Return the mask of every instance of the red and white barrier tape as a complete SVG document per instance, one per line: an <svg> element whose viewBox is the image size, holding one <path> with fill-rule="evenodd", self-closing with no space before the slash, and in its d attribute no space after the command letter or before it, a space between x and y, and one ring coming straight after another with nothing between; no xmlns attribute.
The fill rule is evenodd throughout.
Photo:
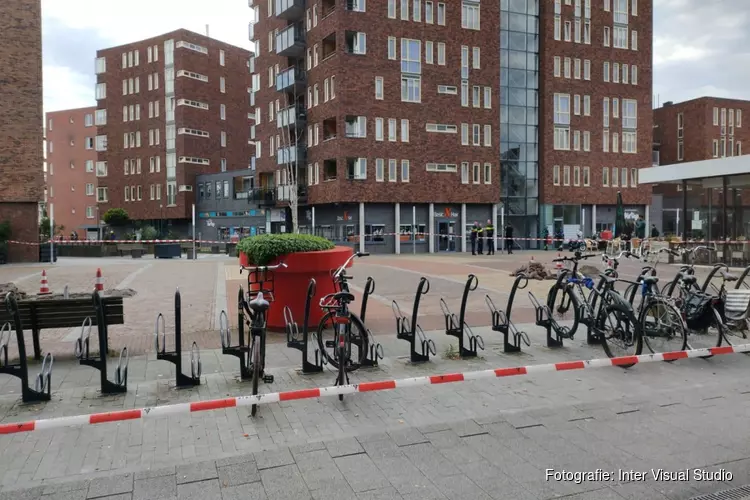
<svg viewBox="0 0 750 500"><path fill-rule="evenodd" d="M730 346L611 358L571 361L556 363L492 369L460 373L456 373L372 382L340 386L332 386L262 394L255 396L243 396L168 405L85 415L69 416L0 425L0 435L69 427L76 427L103 423L142 419L237 407L334 396L347 394L371 392L411 387L493 378L616 366L624 366L642 363L666 361L681 359L750 352L750 343L736 346Z"/></svg>
<svg viewBox="0 0 750 500"><path fill-rule="evenodd" d="M173 239L169 240L61 240L55 240L54 245L82 245L105 244L151 244L174 243L193 243L193 239ZM513 242L524 241L534 241L551 243L592 240L588 237L582 240L554 238L522 237L512 237ZM710 241L689 240L680 244L697 245L704 245L743 244L750 243L750 240L744 241L736 241L732 240L724 241L720 240ZM370 242L379 243L382 238L400 236L411 237L412 233L378 233L362 235L366 239L366 243ZM20 245L48 245L51 241L41 242L28 242L8 239L8 243ZM431 236L450 239L459 239L466 237L467 241L471 238L468 234L464 236L457 234L435 234ZM195 240L195 244L225 244L233 242L224 240ZM429 233L413 233L418 237L417 242L426 242L430 235ZM658 240L643 239L643 243L668 243L663 240ZM346 238L350 242L358 242L360 235L353 235ZM506 239L501 233L494 237L499 241ZM408 239L401 242L408 245L414 240ZM493 237L479 236L479 239L487 240ZM333 241L344 241L339 238Z"/></svg>

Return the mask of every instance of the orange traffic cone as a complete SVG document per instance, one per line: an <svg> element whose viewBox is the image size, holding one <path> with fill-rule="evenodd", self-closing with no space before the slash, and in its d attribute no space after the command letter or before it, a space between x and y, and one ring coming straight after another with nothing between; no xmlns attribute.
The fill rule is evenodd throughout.
<svg viewBox="0 0 750 500"><path fill-rule="evenodd" d="M38 295L47 295L51 293L49 287L46 272L46 270L43 270L42 272L40 284L40 289Z"/></svg>
<svg viewBox="0 0 750 500"><path fill-rule="evenodd" d="M104 291L104 287L103 282L102 273L100 268L97 269L96 277L96 281L95 290L98 291Z"/></svg>

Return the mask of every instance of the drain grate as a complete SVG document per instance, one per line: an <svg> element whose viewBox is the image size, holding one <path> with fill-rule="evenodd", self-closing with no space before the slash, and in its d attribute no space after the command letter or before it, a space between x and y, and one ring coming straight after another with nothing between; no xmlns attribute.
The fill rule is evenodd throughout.
<svg viewBox="0 0 750 500"><path fill-rule="evenodd" d="M707 494L693 497L689 500L746 500L750 499L750 484L745 486L739 487L726 490L715 493Z"/></svg>

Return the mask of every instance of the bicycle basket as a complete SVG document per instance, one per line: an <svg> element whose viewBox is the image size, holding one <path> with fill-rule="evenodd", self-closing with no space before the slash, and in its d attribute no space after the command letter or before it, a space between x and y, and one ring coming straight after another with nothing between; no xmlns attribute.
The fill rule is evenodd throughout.
<svg viewBox="0 0 750 500"><path fill-rule="evenodd" d="M715 320L711 306L714 299L714 296L698 293L693 293L687 299L683 307L688 328L692 330L703 330L711 326Z"/></svg>
<svg viewBox="0 0 750 500"><path fill-rule="evenodd" d="M748 316L750 305L750 290L742 289L727 290L724 306L724 316L729 321L740 321L745 320Z"/></svg>

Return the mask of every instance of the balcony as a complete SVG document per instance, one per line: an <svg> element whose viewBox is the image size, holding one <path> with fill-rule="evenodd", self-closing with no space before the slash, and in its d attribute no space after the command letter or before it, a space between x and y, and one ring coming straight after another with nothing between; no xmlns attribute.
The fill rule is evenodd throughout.
<svg viewBox="0 0 750 500"><path fill-rule="evenodd" d="M277 55L284 57L290 57L294 58L304 56L306 46L305 31L302 23L296 23L279 33L276 37L275 45Z"/></svg>
<svg viewBox="0 0 750 500"><path fill-rule="evenodd" d="M293 106L280 110L277 116L277 128L290 127L297 129L302 129L306 126L307 120L306 110L304 105L296 105L298 106Z"/></svg>
<svg viewBox="0 0 750 500"><path fill-rule="evenodd" d="M269 188L257 188L249 190L247 198L249 204L255 204L259 207L270 207L276 205L276 195L275 188L271 187Z"/></svg>
<svg viewBox="0 0 750 500"><path fill-rule="evenodd" d="M291 146L283 148L277 149L277 164L280 165L290 164L295 162L299 165L304 165L306 161L306 154L307 148L306 144L300 144L297 146Z"/></svg>
<svg viewBox="0 0 750 500"><path fill-rule="evenodd" d="M282 186L277 186L277 202L282 203L289 203L291 196L292 185L284 185ZM308 193L305 179L300 178L298 181L297 192L297 203L299 204L307 202L307 197Z"/></svg>
<svg viewBox="0 0 750 500"><path fill-rule="evenodd" d="M279 73L276 78L276 90L280 92L287 92L301 95L305 92L306 86L306 72L301 67L295 67L293 66Z"/></svg>
<svg viewBox="0 0 750 500"><path fill-rule="evenodd" d="M293 22L303 19L305 12L305 0L275 0L275 13L278 18Z"/></svg>

